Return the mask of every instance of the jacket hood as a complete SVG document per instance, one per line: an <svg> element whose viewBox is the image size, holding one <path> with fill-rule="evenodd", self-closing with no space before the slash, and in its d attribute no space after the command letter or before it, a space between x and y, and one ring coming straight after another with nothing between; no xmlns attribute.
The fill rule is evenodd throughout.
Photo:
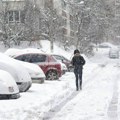
<svg viewBox="0 0 120 120"><path fill-rule="evenodd" d="M75 50L74 51L74 55L77 53L81 54L79 53L81 52L77 49Z"/></svg>

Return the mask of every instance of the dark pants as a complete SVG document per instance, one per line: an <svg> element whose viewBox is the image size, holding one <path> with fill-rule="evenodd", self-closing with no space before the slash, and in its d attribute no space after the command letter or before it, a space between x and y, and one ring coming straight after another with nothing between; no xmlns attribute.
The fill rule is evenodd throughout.
<svg viewBox="0 0 120 120"><path fill-rule="evenodd" d="M82 69L83 68L79 67L74 69L74 73L76 78L76 88L77 90L80 86L80 90L82 86Z"/></svg>

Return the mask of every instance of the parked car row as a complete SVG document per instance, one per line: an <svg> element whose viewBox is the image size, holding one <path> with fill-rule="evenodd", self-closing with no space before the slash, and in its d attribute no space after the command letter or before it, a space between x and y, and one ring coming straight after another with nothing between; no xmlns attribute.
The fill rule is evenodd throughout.
<svg viewBox="0 0 120 120"><path fill-rule="evenodd" d="M37 82L35 81L42 83L44 82L45 78L45 76L42 70L37 65L24 62L16 60L2 53L0 53L0 71L1 71L3 72L0 72L4 74L0 74L0 79L1 85L0 83L1 87L0 85L1 92L0 95L0 99L7 98L18 98L20 97L19 92L25 92L32 86L32 82ZM16 88L17 85L17 90Z"/></svg>
<svg viewBox="0 0 120 120"><path fill-rule="evenodd" d="M13 54L15 55L10 57L13 57L15 59L26 62L33 63L37 65L43 70L46 77L46 79L51 80L57 79L62 76L61 66L51 55L40 52L34 49L34 53L32 49L26 49L28 50L24 49L26 50L21 50L21 53L17 54Z"/></svg>
<svg viewBox="0 0 120 120"><path fill-rule="evenodd" d="M33 63L39 66L43 71L45 75L47 80L55 80L62 76L63 73L64 75L66 71L72 71L70 70L72 67L70 62L71 61L66 58L62 56L58 55L57 57L57 55L44 53L42 52L38 49L30 48L32 49L24 49L20 50L16 49L9 49L4 53L15 59L26 62Z"/></svg>
<svg viewBox="0 0 120 120"><path fill-rule="evenodd" d="M71 60L69 60L63 56L55 54L49 54L41 52L39 49L35 49L31 48L32 49L9 49L3 54L4 53L0 53L1 58L0 61L0 76L1 88L0 86L1 91L0 95L0 99L5 98L11 99L12 98L16 98L16 99L20 97L20 92L26 92L32 85L32 83L44 83L45 80L56 80L68 71L71 71L72 67L70 61Z"/></svg>

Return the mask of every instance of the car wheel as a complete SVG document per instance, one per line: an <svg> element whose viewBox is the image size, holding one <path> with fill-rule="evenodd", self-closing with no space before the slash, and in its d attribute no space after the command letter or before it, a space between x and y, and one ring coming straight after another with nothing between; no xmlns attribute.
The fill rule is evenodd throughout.
<svg viewBox="0 0 120 120"><path fill-rule="evenodd" d="M51 70L47 72L46 77L47 80L54 80L58 79L58 76L57 71L53 70Z"/></svg>
<svg viewBox="0 0 120 120"><path fill-rule="evenodd" d="M29 84L28 87L27 86L24 92L28 91L31 86L31 84Z"/></svg>
<svg viewBox="0 0 120 120"><path fill-rule="evenodd" d="M21 84L19 88L20 93L21 92L25 92L28 91L32 84L31 82L25 82Z"/></svg>

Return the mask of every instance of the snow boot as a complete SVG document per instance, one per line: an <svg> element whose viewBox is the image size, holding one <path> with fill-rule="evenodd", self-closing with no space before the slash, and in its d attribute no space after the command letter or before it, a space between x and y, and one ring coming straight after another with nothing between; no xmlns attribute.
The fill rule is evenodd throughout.
<svg viewBox="0 0 120 120"><path fill-rule="evenodd" d="M79 90L77 86L76 91L78 91Z"/></svg>
<svg viewBox="0 0 120 120"><path fill-rule="evenodd" d="M82 85L80 85L80 90L82 90Z"/></svg>

